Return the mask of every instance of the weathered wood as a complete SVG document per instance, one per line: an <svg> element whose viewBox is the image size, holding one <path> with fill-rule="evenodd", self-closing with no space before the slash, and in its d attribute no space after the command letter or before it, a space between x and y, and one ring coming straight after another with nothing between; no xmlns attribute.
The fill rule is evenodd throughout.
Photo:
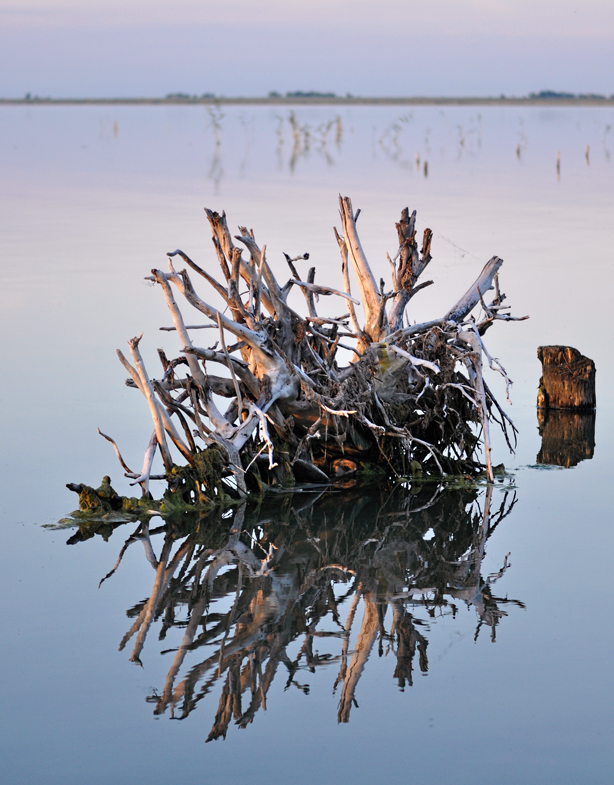
<svg viewBox="0 0 614 785"><path fill-rule="evenodd" d="M405 208L397 225L399 249L392 261L392 290L387 292L382 278L377 283L356 230L357 214L346 196L339 201L344 236L335 232L341 255L344 292L315 282L315 267L310 269L305 282L294 263L310 256L285 257L293 277L284 284L277 280L266 258L266 245L258 246L253 230L239 225L239 235L231 236L224 213L207 212L224 284L180 250L169 252L169 272L153 269L149 278L162 288L183 356L170 360L162 352L163 379L150 379L138 351L138 340L130 342L136 369L119 353L135 387L147 397L171 490L187 504L244 493L245 480L260 493L268 483L283 486L296 482L326 483L339 477L339 461L356 461L351 472L379 473L397 477L411 474L480 473L485 465L478 451L482 445L489 481L493 480L488 421L498 411L505 431L506 417L482 376L483 358L511 384L500 362L490 356L482 340L485 329L496 320L512 320L496 277L503 261L494 255L462 298L440 318L403 328L406 303L429 282L417 281L431 261L432 232L426 229L420 251L416 239L416 213ZM219 340L208 349L194 346L175 296L176 291L219 330ZM187 271L173 268L175 258L181 258L224 301L225 309L215 308L197 293ZM317 316L314 296L331 294L344 298L348 313L334 319ZM296 312L286 301L293 286L301 288L307 300L308 317ZM211 362L224 367L229 379L208 374ZM350 293L350 265L360 291L360 301ZM231 399L224 414L217 408L218 395ZM169 450L176 448L189 465L180 467ZM217 461L220 446L229 459L222 468ZM347 367L339 367L338 350L346 351ZM204 490L212 481L208 460L215 462L212 492ZM225 343L229 332L237 339L231 346ZM187 445L174 426L179 420ZM479 317L470 315L477 305L483 310ZM486 292L494 287L496 293L486 301ZM189 375L180 375L188 365Z"/></svg>
<svg viewBox="0 0 614 785"><path fill-rule="evenodd" d="M473 309L484 296L488 290L492 288L493 280L504 261L495 255L486 264L478 278L458 302L449 311L445 318L447 320L457 322L461 322Z"/></svg>
<svg viewBox="0 0 614 785"><path fill-rule="evenodd" d="M538 416L539 431L542 438L541 448L536 458L538 464L554 465L569 468L575 466L583 460L589 460L593 458L595 443L595 422L596 414L595 410L576 410L538 409Z"/></svg>
<svg viewBox="0 0 614 785"><path fill-rule="evenodd" d="M434 283L430 281L416 286L417 279L431 260L430 250L432 239L432 231L428 228L424 230L422 253L420 257L415 237L416 231L415 227L416 211L414 210L410 217L408 208L404 208L402 212L400 222L396 224L399 242L398 256L399 260L397 267L392 260L393 274L393 283L396 294L389 315L390 327L393 332L402 327L403 317L406 306L410 299L418 290Z"/></svg>
<svg viewBox="0 0 614 785"><path fill-rule="evenodd" d="M358 213L354 214L351 200L347 197L339 197L340 210L345 242L350 260L357 278L362 297L362 301L365 314L365 323L364 330L373 342L380 340L389 332L387 316L382 311L382 298L358 236L356 225Z"/></svg>
<svg viewBox="0 0 614 785"><path fill-rule="evenodd" d="M494 476L491 455L491 443L489 427L489 419L486 394L484 388L482 362L482 351L481 342L478 333L474 330L465 330L458 333L458 339L467 343L472 349L473 357L467 358L470 371L470 379L477 395L477 400L479 404L480 419L482 424L483 432L484 451L486 462L486 469L488 480L494 483Z"/></svg>
<svg viewBox="0 0 614 785"><path fill-rule="evenodd" d="M537 404L538 408L549 409L594 409L596 405L595 376L596 371L594 362L580 353L577 349L567 346L538 346L537 355L542 364L542 376L540 381Z"/></svg>

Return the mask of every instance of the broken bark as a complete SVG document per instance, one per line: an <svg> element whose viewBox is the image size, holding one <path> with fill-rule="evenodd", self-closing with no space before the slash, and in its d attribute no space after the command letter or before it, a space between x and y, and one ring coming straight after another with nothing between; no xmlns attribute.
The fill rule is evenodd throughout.
<svg viewBox="0 0 614 785"><path fill-rule="evenodd" d="M596 405L595 376L596 371L594 362L580 353L577 349L567 346L540 346L537 351L538 357L542 364L542 370L543 374L540 380L538 396L538 407L545 409L594 409Z"/></svg>
<svg viewBox="0 0 614 785"><path fill-rule="evenodd" d="M146 395L170 488L187 504L214 501L219 494L238 497L274 486L328 482L337 477L344 461L355 467L353 474L380 472L392 476L477 473L486 467L487 479L493 480L489 435L490 419L510 423L482 376L483 358L511 384L502 366L485 351L482 336L495 320L513 321L499 288L498 273L503 261L495 256L487 263L471 287L443 316L418 325L404 326L408 304L418 291L431 283L418 280L431 261L432 230L426 229L418 251L415 226L416 214L404 209L397 227L399 247L392 263L392 289L387 292L383 279L377 284L360 240L351 199L339 197L342 235L335 231L341 254L344 291L315 283L315 266L303 281L294 263L310 254L286 258L292 276L283 286L278 282L252 230L239 226L239 234L232 238L224 215L207 210L216 255L225 283L221 283L179 249L169 253L169 272L154 269L149 279L161 287L179 340L182 355L169 361L161 351L163 377L150 380L139 350L139 338L129 342L136 369L119 353L132 378L128 383ZM196 292L187 269L177 271L172 264L176 256L208 283L226 306L224 313L211 305ZM204 485L205 454L213 448L225 457L225 466L210 488ZM316 297L341 298L348 312L333 318L316 314ZM205 326L217 328L220 340L210 348L195 346L189 331ZM173 290L212 323L187 327ZM293 287L303 290L309 315L302 317L287 301ZM359 286L360 302L350 292L350 265ZM171 452L175 447L187 466L179 467ZM219 395L231 401L223 413L219 408ZM339 351L348 354L348 365L339 364ZM222 376L210 374L212 364L222 369ZM357 304L363 304L364 322L360 322ZM471 314L478 304L483 313L475 319ZM486 304L487 291L495 288L494 298ZM237 342L227 345L229 334Z"/></svg>

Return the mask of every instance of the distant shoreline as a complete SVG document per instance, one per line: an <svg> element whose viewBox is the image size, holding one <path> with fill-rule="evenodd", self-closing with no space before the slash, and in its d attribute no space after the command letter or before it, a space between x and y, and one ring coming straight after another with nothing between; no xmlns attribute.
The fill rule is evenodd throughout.
<svg viewBox="0 0 614 785"><path fill-rule="evenodd" d="M606 98L579 97L569 98L517 98L509 97L490 98L468 97L459 98L441 97L332 97L322 96L262 97L258 98L240 97L204 97L128 98L24 98L18 99L0 98L0 105L41 106L78 106L82 105L121 106L154 106L158 105L169 106L203 105L208 106L224 105L265 106L454 106L537 106L544 107L587 106L595 107L614 106L614 97Z"/></svg>

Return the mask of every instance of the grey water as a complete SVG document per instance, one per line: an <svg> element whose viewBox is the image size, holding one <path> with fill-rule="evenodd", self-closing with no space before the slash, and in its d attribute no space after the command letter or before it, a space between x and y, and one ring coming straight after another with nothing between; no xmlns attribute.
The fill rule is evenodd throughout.
<svg viewBox="0 0 614 785"><path fill-rule="evenodd" d="M612 782L614 545L610 493L614 420L610 407L614 223L614 112L611 108L267 107L19 107L0 108L1 419L0 578L2 593L0 659L2 781L7 783L208 782L369 782L382 775L415 783ZM119 493L131 492L113 452L95 428L115 437L128 463L139 466L151 429L146 403L127 386L114 350L139 333L145 361L154 366L158 346L178 352L162 297L143 277L178 247L209 268L216 264L203 208L225 209L231 226L252 226L281 278L283 254L310 253L320 283L342 285L335 235L338 193L351 196L361 213L358 229L376 275L389 276L386 252L396 253L395 223L405 205L418 211L418 227L434 229L430 286L411 301L410 320L438 317L464 292L493 253L504 259L500 280L514 314L530 320L493 326L485 342L514 380L508 412L521 432L514 456L497 437L494 456L508 471L496 486L351 489L245 512L244 562L234 556L213 570L207 549L223 547L236 520L188 522L170 529L154 518L148 532L131 523L84 538L76 528L53 528L77 503L65 482L96 484L108 473ZM539 373L538 344L570 344L596 361L597 407L594 436L574 466L538 464L541 445L535 403ZM158 616L119 645L150 604L158 563L179 558ZM263 561L276 545L274 566L250 578L249 560ZM504 402L504 382L492 372L488 383ZM98 588L132 534L118 570Z"/></svg>

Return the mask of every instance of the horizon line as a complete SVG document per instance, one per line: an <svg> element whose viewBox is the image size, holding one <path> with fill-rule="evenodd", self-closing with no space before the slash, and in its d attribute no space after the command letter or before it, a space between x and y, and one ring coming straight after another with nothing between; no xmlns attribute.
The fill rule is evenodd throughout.
<svg viewBox="0 0 614 785"><path fill-rule="evenodd" d="M0 98L0 105L180 105L365 105L487 105L491 104L563 106L568 105L588 105L595 106L614 105L614 95L608 97L594 94L569 94L550 91L518 97L502 95L498 96L467 96L463 97L429 96L393 96L383 97L304 93L298 91L293 94L256 97L235 96L230 97L207 94L199 96L180 93L170 94L163 97L113 97L107 98L101 97L57 98L26 95L22 98Z"/></svg>

